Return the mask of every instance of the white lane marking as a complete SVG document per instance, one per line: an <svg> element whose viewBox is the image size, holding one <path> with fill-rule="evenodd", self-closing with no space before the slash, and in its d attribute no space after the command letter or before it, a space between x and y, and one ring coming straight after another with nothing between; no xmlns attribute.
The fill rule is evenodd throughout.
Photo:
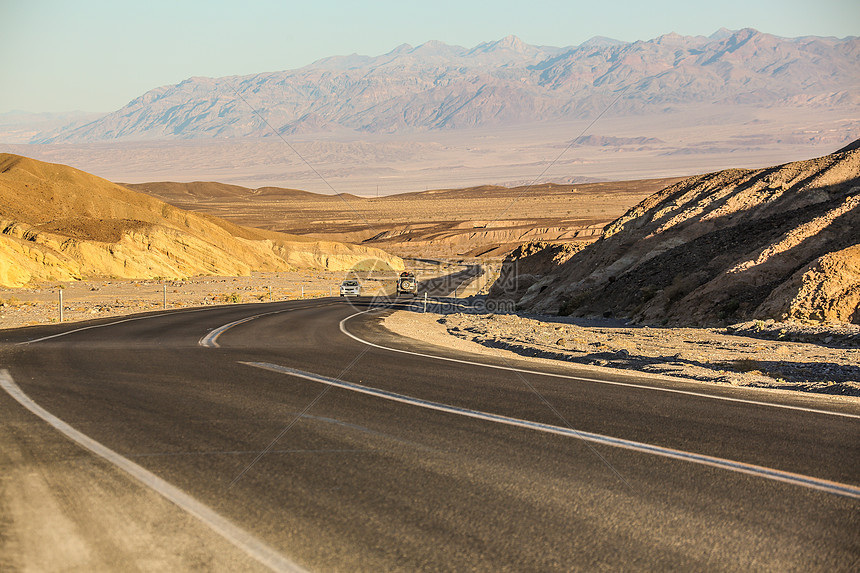
<svg viewBox="0 0 860 573"><path fill-rule="evenodd" d="M178 311L170 313L162 313L150 315L123 319L102 324L78 328L56 334L18 343L18 345L27 345L65 336L79 332L116 325L122 323L155 318L166 316L172 314L182 314L198 312L213 309L203 308L195 309L182 311Z"/></svg>
<svg viewBox="0 0 860 573"><path fill-rule="evenodd" d="M271 312L248 317L223 325L213 330L198 341L198 345L208 348L219 348L220 346L217 342L217 338L224 332L235 326L255 319L259 317L271 314L276 314L275 312ZM288 312L286 311L276 311L279 312Z"/></svg>
<svg viewBox="0 0 860 573"><path fill-rule="evenodd" d="M806 412L857 419L860 419L860 415L770 402L766 402L677 389L626 382L613 381L595 378L559 374L472 361L428 354L379 345L363 339L349 332L344 324L353 317L378 309L370 309L358 312L343 319L340 323L341 332L360 343L384 350L450 362L473 365L493 369L573 380L589 382L648 390L694 396L710 399L741 403Z"/></svg>
<svg viewBox="0 0 860 573"><path fill-rule="evenodd" d="M272 570L282 572L305 572L306 570L282 555L276 550L222 516L185 492L72 427L37 404L19 388L6 370L0 369L0 385L7 393L24 407L83 448L102 458L119 468L195 517L246 554Z"/></svg>
<svg viewBox="0 0 860 573"><path fill-rule="evenodd" d="M240 362L241 364L288 375L384 399L419 407L467 417L549 433L572 437L587 441L658 456L681 460L728 470L853 498L860 499L860 487L736 461L694 453L562 427L489 413L430 401L334 379L319 375L269 363L255 362Z"/></svg>
<svg viewBox="0 0 860 573"><path fill-rule="evenodd" d="M73 334L93 329L102 328L133 321L152 319L172 315L211 311L216 308L197 308L194 309L127 318L106 323L78 328L51 335L17 343L18 346L32 344ZM332 303L324 305L315 305L304 307L291 308L284 310L260 314L223 326L218 329L214 330L207 335L201 338L198 342L201 346L215 348L219 347L216 340L219 335L233 326L249 320L270 314L275 314L292 310L299 310L307 308L316 308L322 306L331 306Z"/></svg>
<svg viewBox="0 0 860 573"><path fill-rule="evenodd" d="M201 338L198 342L199 345L208 348L221 348L217 341L220 335L232 328L243 323L251 321L261 317L288 312L312 308L319 308L327 306L331 306L335 303L330 303L326 304L316 304L308 306L291 308L259 314L244 318L221 326L214 329L209 333Z"/></svg>

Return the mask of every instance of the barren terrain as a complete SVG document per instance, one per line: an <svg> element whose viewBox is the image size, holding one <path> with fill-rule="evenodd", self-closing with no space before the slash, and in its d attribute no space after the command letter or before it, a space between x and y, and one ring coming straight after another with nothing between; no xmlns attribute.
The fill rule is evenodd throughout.
<svg viewBox="0 0 860 573"><path fill-rule="evenodd" d="M520 248L521 273L530 274L561 266L595 238L608 220L618 218L611 229L624 225L637 211L629 208L646 197L659 203L658 189L682 185L679 178L659 180L534 186L521 188L480 187L462 190L440 190L388 197L324 196L286 188L247 188L217 183L155 183L131 186L171 202L267 229L287 227L291 232L317 238L337 238L377 244L402 255L419 255L406 263L423 278L456 271L458 265L421 262L423 258L494 256L532 239L554 238L556 244L534 243ZM385 322L394 331L435 343L475 351L574 362L598 368L629 368L658 375L678 376L710 383L746 385L843 395L859 395L860 331L856 325L826 325L757 321L720 328L662 328L633 326L622 321L488 314L457 314L441 315L397 312ZM97 279L68 283L48 282L26 288L0 291L0 328L10 328L59 321L59 295L63 294L63 321L74 321L217 304L249 303L333 295L348 271L256 272L244 277L200 277L173 281ZM790 167L791 178L773 170L743 175L762 182L751 186L788 190L798 176L816 189L826 188L826 195L803 203L804 209L824 207L852 192L856 153L844 165L839 158L815 162L815 178L799 167ZM110 241L128 231L129 219L118 228L62 217L41 223L39 232ZM391 273L363 274L367 294L386 291L394 279ZM490 269L480 281L459 292L460 297L482 293L499 271ZM856 244L850 229L842 238ZM690 179L710 181L713 175Z"/></svg>
<svg viewBox="0 0 860 573"><path fill-rule="evenodd" d="M68 282L52 282L20 288L0 288L0 329L15 328L60 322L60 293L63 298L63 321L72 323L102 318L119 317L143 313L231 304L244 304L338 296L340 282L346 278L360 278L364 296L389 296L393 291L396 272L382 270L372 271L356 271L299 270L279 272L255 272L245 276L200 276L179 280L139 280L97 279ZM461 265L408 261L410 269L422 280L457 271ZM479 286L485 286L486 278L462 294L474 294Z"/></svg>
<svg viewBox="0 0 860 573"><path fill-rule="evenodd" d="M320 194L347 193L371 197L408 192L486 185L517 186L536 182L577 183L584 179L612 181L682 176L729 168L752 168L826 154L860 136L860 122L855 111L823 108L787 107L762 108L757 106L712 104L691 109L675 109L665 116L637 115L617 116L611 109L592 126L590 120L573 120L529 125L399 134L294 134L247 139L78 143L59 145L0 144L0 150L57 163L64 163L116 182L139 183L154 181L215 181L252 188L271 186L302 189Z"/></svg>
<svg viewBox="0 0 860 573"><path fill-rule="evenodd" d="M212 120L222 136L251 126L254 138L0 146L0 150L68 165L88 172L0 153L0 330L69 322L67 327L217 306L336 297L343 278L359 278L366 296L389 295L403 265L424 279L456 273L465 263L485 265L485 273L450 297L400 300L402 309L379 319L390 332L442 347L493 357L496 362L523 359L553 365L553 371L575 366L596 376L627 369L652 380L681 378L705 384L762 388L761 394L804 392L822 395L833 405L860 403L860 150L844 158L809 160L860 136L854 90L804 93L815 74L797 68L790 53L781 64L759 66L773 76L753 81L731 68L727 76L749 87L750 94L710 93L729 84L718 75L694 82L687 73L667 75L657 60L636 95L651 107L620 100L626 116L602 108L610 92L579 99L561 122L461 129L484 116L514 114L491 90L463 105L454 97L437 99L465 112L444 117L456 131L411 132L397 124L406 114L391 105L373 105L386 113L363 124L395 134L346 130L321 116L307 114L272 133L226 92L225 105L199 114L185 93L162 102L166 117L178 124ZM11 413L0 432L0 570L121 570L128 562L146 570L256 570L257 564L174 505L75 445L4 397ZM466 504L439 508L436 487L448 493L452 482L493 519L508 515L480 499L480 492L504 494L504 507L539 509L534 523L514 516L539 534L554 487L585 524L587 504L604 513L608 495L572 495L558 458L524 440L535 464L507 465L512 441L505 432L500 451L472 465L461 463L486 442L431 441L444 456L428 457L388 426L369 419L355 434L398 438L408 455L359 447L364 438L341 436L330 442L355 444L355 449L280 450L330 497L303 495L317 504L290 507L322 523L315 508L340 507L349 496L359 515L375 521L355 538L347 530L362 521L350 518L349 507L333 522L346 539L419 539L385 516L407 506L441 535L467 533L447 554L480 546L496 551L481 535L468 536L476 510ZM654 483L663 486L641 504L614 483L606 488L626 509L597 528L629 542L640 564L662 558L648 539L672 539L680 559L691 536L675 534L687 524L728 524L738 539L721 546L749 548L750 563L771 563L756 553L771 515L784 530L785 508L807 506L725 502L735 490L730 476L702 483L698 469L663 472ZM157 433L128 434L134 456L183 459L182 466L157 465L176 484L204 484L188 495L200 495L214 474L199 471L228 456L257 456L252 465L273 448L201 447L256 442L247 423L280 424L281 412L245 404L240 416L210 415L199 408L202 392L167 394L144 405L142 429L158 427L176 435L176 448ZM272 482L303 487L301 480L285 479L282 465L246 478L247 490L256 495L213 506L225 515L243 515L251 533L276 531L284 516L259 493ZM83 398L90 394L112 412L113 419L76 410L72 425L133 426L121 400L135 401L132 384L118 385L119 402L83 374L85 388L71 384L65 367L60 379ZM777 442L792 442L791 455L830 448L828 440L803 449L756 407L746 427L764 429L764 452ZM414 504L414 480L398 480L403 492L362 486L377 485L380 465L419 478L428 495L427 513ZM843 532L822 549L813 535L798 542L796 554L826 565ZM685 443L745 446L694 422ZM194 442L195 428L168 424L171 396L193 396L174 419L190 419L209 440ZM725 52L740 63L768 57L775 50L725 43ZM141 106L137 116L118 112L101 130L120 133L152 110ZM530 67L563 87L582 69ZM711 104L675 106L675 90L695 88ZM505 277L513 277L514 288L485 297L508 252ZM332 455L368 460L370 482L359 467L347 476ZM780 104L744 105L745 97L769 98L780 90L774 76L796 91L780 93ZM635 531L639 524L624 516L654 514L659 536ZM0 140L32 141L32 133L0 125ZM820 64L819 81L843 79L831 58ZM680 62L679 35L663 36L664 53ZM118 359L122 367L104 369L114 385L134 364ZM519 303L518 313L487 313L493 302ZM203 372L220 404L237 401ZM381 72L368 97L381 98L378 85L393 84L393 74ZM703 557L690 563L721 563L705 539ZM811 432L807 424L797 433L818 437L844 426L816 426L828 431ZM590 121L569 118L609 111L593 130ZM304 416L318 398L295 419L327 425L333 420ZM653 467L651 460L627 466L634 476ZM49 142L60 132L47 117L43 129ZM629 394L631 416L649 410ZM350 412L334 403L339 431ZM782 503L782 489L754 489ZM525 49L509 39L488 47ZM828 495L820 515L836 516ZM459 375L455 393L476 379ZM725 458L766 465L751 455ZM329 444L329 435L320 430L313 443ZM548 475L537 495L534 475ZM409 427L386 414L386 425ZM322 552L336 544L322 534ZM602 416L634 424L628 415ZM715 415L719 431L730 418ZM626 78L608 57L617 80ZM846 458L843 448L834 449L837 462ZM206 77L187 84L216 84ZM538 554L546 544L526 544ZM365 260L386 270L367 270Z"/></svg>
<svg viewBox="0 0 860 573"><path fill-rule="evenodd" d="M729 170L685 179L644 200L604 229L598 241L561 259L540 254L540 248L517 253L507 261L503 281L498 282L490 296L516 300L518 308L546 314L628 317L644 324L703 326L723 325L756 319L860 322L860 270L860 232L860 141L840 151L818 158L753 170Z"/></svg>
<svg viewBox="0 0 860 573"><path fill-rule="evenodd" d="M395 269L404 268L401 260L377 249L329 241L317 240L239 226L214 217L180 210L161 201L68 166L48 163L10 154L0 154L0 285L14 286L100 277L135 279L170 278L217 274L246 275L253 271L281 271L318 268L336 270L379 264Z"/></svg>
<svg viewBox="0 0 860 573"><path fill-rule="evenodd" d="M419 257L472 257L499 258L523 242L542 240L561 242L586 243L596 239L604 226L638 201L680 179L679 178L568 185L547 184L512 188L486 186L466 189L436 190L372 198L347 195L331 196L271 187L252 189L215 183L178 183L174 182L127 184L129 188L147 193L180 208L212 214L238 224L324 240L347 241L379 248L398 256Z"/></svg>
<svg viewBox="0 0 860 573"><path fill-rule="evenodd" d="M461 305L462 312L445 314L398 311L385 319L385 326L398 334L447 347L505 358L529 358L552 363L567 362L602 369L629 369L656 375L679 377L710 383L811 392L860 397L860 325L809 326L768 322L742 324L729 328L651 328L626 324L622 321L518 315L477 314L468 311L470 305Z"/></svg>

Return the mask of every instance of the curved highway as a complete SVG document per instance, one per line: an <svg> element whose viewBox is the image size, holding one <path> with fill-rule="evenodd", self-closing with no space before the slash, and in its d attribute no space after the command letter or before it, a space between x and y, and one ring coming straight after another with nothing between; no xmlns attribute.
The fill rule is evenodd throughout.
<svg viewBox="0 0 860 573"><path fill-rule="evenodd" d="M188 568L353 571L775 570L856 571L860 546L860 409L858 401L706 385L619 373L606 375L570 365L536 366L528 361L468 355L395 336L379 326L386 309L370 300L319 299L198 309L72 325L57 325L0 332L0 429L20 454L0 458L7 467L40 458L44 472L73 460L118 468L109 486L96 476L88 486L118 492L134 486L173 505L175 512L155 523L148 514L127 509L124 519L142 531L199 528L229 546ZM124 548L101 549L112 568L133 568L140 555ZM0 539L15 537L7 521L0 520Z"/></svg>

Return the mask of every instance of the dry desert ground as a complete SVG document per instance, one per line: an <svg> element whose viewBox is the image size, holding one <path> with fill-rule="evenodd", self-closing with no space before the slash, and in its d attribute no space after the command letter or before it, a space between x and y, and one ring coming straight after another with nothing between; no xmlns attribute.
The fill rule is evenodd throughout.
<svg viewBox="0 0 860 573"><path fill-rule="evenodd" d="M496 267L488 266L488 272L454 297L433 298L425 314L421 303L408 310L398 310L383 321L386 328L404 336L472 353L512 359L525 357L540 362L566 362L600 371L606 368L635 369L652 375L681 377L706 383L747 386L784 391L802 391L826 394L837 400L860 395L860 325L803 326L774 323L741 325L736 329L654 328L627 325L622 322L550 317L489 314L472 311L488 287ZM225 304L247 304L337 296L337 288L346 272L298 271L286 273L256 273L246 277L197 277L183 281L150 281L92 280L19 289L0 289L0 328L15 328L59 322L59 292L63 291L63 321L71 323ZM362 273L361 280L369 294L391 293L392 273ZM412 266L423 279L454 272L461 267L456 262L439 265L412 262Z"/></svg>
<svg viewBox="0 0 860 573"><path fill-rule="evenodd" d="M681 178L656 179L598 183L529 185L512 188L489 186L461 189L435 190L373 198L348 195L332 196L278 188L252 189L215 183L169 183L126 184L131 189L144 192L183 209L202 212L223 218L237 224L324 240L347 241L378 248L400 257L453 259L475 257L495 261L524 242L541 240L584 244L597 238L604 226L643 199Z"/></svg>
<svg viewBox="0 0 860 573"><path fill-rule="evenodd" d="M5 144L2 150L72 166L116 182L137 183L156 181L215 181L252 188L271 186L296 188L317 193L347 193L367 197L431 190L486 185L518 186L538 182L577 183L584 180L613 181L690 175L728 168L754 168L829 153L857 137L860 120L843 109L780 107L763 108L754 105L718 104L675 109L670 115L621 115L611 109L594 124L587 119L512 126L394 134L340 133L289 136L287 144L276 136L253 139L191 140L87 143L55 145ZM584 144L571 144L580 136L588 138Z"/></svg>
<svg viewBox="0 0 860 573"><path fill-rule="evenodd" d="M508 359L528 358L538 362L556 364L563 362L591 368L598 372L608 369L632 369L652 375L686 378L706 383L763 388L778 391L800 391L851 397L860 396L860 325L821 326L764 322L741 324L726 328L663 328L632 325L616 320L476 313L466 304L439 304L430 309L448 308L444 312L398 311L384 320L385 327L401 335L465 351Z"/></svg>
<svg viewBox="0 0 860 573"><path fill-rule="evenodd" d="M22 288L0 288L0 329L16 328L60 322L60 295L63 301L62 322L76 323L83 321L136 314L227 304L250 304L338 296L340 282L354 273L347 271L304 271L253 273L249 276L202 276L181 280L137 280L93 279L73 282L38 285ZM358 272L367 295L388 294L393 290L394 275L390 272ZM415 263L412 267L422 278L431 278L460 267L456 265Z"/></svg>
<svg viewBox="0 0 860 573"><path fill-rule="evenodd" d="M641 328L620 323L604 324L535 316L477 314L458 310L472 308L497 274L500 261L506 250L527 241L545 240L584 244L596 238L604 225L680 177L649 180L512 187L481 186L462 190L442 190L387 197L326 196L281 188L255 189L218 183L128 185L182 208L217 215L243 225L322 238L361 242L407 258L405 263L423 279L454 272L467 262L487 265L486 274L468 288L443 315L398 311L384 324L393 331L439 344L481 353L503 353L540 360L568 361L594 368L617 367L695 379L707 383L739 384L840 395L860 395L860 336L857 325L825 326L765 324L733 329ZM186 280L122 280L94 277L70 283L46 283L0 290L0 330L60 321L59 298L63 296L63 321L75 322L167 310L222 304L243 304L337 295L337 287L348 271L305 270L285 272L253 273L249 276L193 277ZM393 276L363 275L364 284L373 293L392 287ZM427 259L440 260L443 264L427 263Z"/></svg>

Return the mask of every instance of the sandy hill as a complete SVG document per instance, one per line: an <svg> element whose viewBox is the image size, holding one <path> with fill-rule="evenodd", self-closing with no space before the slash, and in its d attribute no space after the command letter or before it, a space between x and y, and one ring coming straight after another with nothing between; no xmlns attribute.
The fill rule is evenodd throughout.
<svg viewBox="0 0 860 573"><path fill-rule="evenodd" d="M727 170L686 179L655 193L604 228L599 240L578 252L561 251L554 245L537 245L517 251L507 258L502 278L493 289L492 297L513 297L521 308L545 313L630 317L645 323L716 325L755 319L793 319L860 323L860 150L855 144L828 156L756 170Z"/></svg>
<svg viewBox="0 0 860 573"><path fill-rule="evenodd" d="M395 269L403 268L402 261L377 249L301 237L245 227L208 215L184 211L160 200L64 165L46 163L11 154L0 155L0 286L19 286L33 282L77 280L86 277L146 278L202 275L246 275L253 271L275 271L299 268L348 269L366 260L377 258ZM236 194L236 189L224 185L219 188L220 193Z"/></svg>
<svg viewBox="0 0 860 573"><path fill-rule="evenodd" d="M264 187L253 189L241 186L208 181L180 182L162 181L131 184L127 183L120 183L124 187L151 195L170 203L194 202L201 200L245 200L252 201L256 198L276 198L296 200L325 200L338 199L337 195L325 195L301 190L275 187ZM355 196L345 194L349 199Z"/></svg>

